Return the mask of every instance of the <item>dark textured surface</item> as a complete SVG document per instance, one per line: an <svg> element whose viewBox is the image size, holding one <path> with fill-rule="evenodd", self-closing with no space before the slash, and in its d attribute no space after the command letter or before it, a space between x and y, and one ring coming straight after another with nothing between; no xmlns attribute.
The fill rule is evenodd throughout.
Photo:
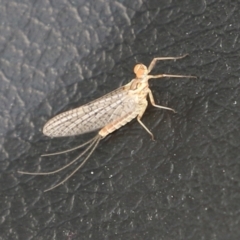
<svg viewBox="0 0 240 240"><path fill-rule="evenodd" d="M235 1L187 1L169 0L131 1L89 0L31 1L3 0L0 4L0 85L1 89L0 122L1 169L0 184L0 239L58 239L154 239L159 240L199 239L234 240L240 239L240 144L239 121L240 88L239 83L240 45L239 34L240 4ZM154 73L190 74L198 76L198 80L182 79L151 80L151 87L157 103L177 109L177 114L149 107L142 120L153 132L157 141L153 143L149 136L135 120L103 141L83 169L62 186L50 192L43 193L44 189L49 188L69 172L48 176L29 176L18 174L16 170L37 171L47 171L58 168L73 158L77 153L41 159L40 154L50 151L58 151L72 147L91 138L91 134L72 138L50 139L42 135L42 127L46 121L58 113L90 101L128 82L133 78L132 69L136 62L149 63L154 56L176 56L189 53L189 57L181 60L160 62L154 69Z"/></svg>

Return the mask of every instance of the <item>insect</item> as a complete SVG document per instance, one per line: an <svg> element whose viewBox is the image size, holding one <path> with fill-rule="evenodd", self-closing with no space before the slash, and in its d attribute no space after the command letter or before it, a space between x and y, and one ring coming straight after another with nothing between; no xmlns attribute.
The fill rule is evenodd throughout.
<svg viewBox="0 0 240 240"><path fill-rule="evenodd" d="M89 103L74 109L58 114L46 123L43 128L43 134L50 137L60 137L73 136L99 130L96 136L83 144L68 150L60 152L41 155L44 156L49 156L66 153L80 148L87 147L84 151L68 164L54 171L48 172L30 172L18 171L19 173L31 175L45 175L54 174L65 169L74 163L79 159L85 155L86 156L78 167L63 180L45 191L52 190L65 182L79 170L86 162L90 157L102 139L116 130L120 128L135 118L140 124L150 135L154 141L154 137L150 130L145 126L141 119L148 105L147 97L149 97L150 103L157 108L169 110L175 112L175 110L164 106L156 105L152 92L149 87L148 80L150 79L167 77L186 78L196 78L195 76L173 75L168 74L150 75L149 74L158 60L175 60L183 58L187 56L187 54L179 57L155 57L147 68L144 64L139 64L135 65L134 70L136 77L127 84Z"/></svg>

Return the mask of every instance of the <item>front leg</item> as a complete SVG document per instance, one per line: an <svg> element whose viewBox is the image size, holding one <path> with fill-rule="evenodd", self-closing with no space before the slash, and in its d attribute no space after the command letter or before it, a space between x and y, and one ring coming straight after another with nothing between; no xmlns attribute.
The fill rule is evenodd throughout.
<svg viewBox="0 0 240 240"><path fill-rule="evenodd" d="M155 65L156 63L156 61L163 60L175 60L183 58L187 56L189 54L185 54L185 55L177 57L157 57L153 59L148 68L148 72L149 74Z"/></svg>
<svg viewBox="0 0 240 240"><path fill-rule="evenodd" d="M173 78L171 77L176 78L197 78L194 76L189 76L183 75L179 75L165 74L161 74L157 75L147 75L148 79L159 78L168 77Z"/></svg>
<svg viewBox="0 0 240 240"><path fill-rule="evenodd" d="M149 88L149 92L148 95L149 93L149 98L151 103L154 107L168 110L173 111L175 114L176 112L174 109L162 106L158 105L155 104L155 101L151 90Z"/></svg>

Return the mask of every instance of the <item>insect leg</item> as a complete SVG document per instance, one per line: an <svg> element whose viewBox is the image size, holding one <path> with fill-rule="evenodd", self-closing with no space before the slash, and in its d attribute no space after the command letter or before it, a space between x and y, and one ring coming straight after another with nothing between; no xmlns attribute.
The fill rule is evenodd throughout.
<svg viewBox="0 0 240 240"><path fill-rule="evenodd" d="M175 114L176 112L174 109L159 105L156 105L155 102L153 95L151 90L149 90L149 94L148 92L149 96L149 98L152 105L157 108L169 110L174 112Z"/></svg>
<svg viewBox="0 0 240 240"><path fill-rule="evenodd" d="M138 121L145 130L150 134L153 141L155 141L154 136L151 132L144 124L141 120L139 116L137 118Z"/></svg>
<svg viewBox="0 0 240 240"><path fill-rule="evenodd" d="M175 57L157 57L153 59L148 68L148 72L149 74L155 65L156 63L156 61L163 60L175 60L183 58L187 56L189 54L184 54L186 55Z"/></svg>
<svg viewBox="0 0 240 240"><path fill-rule="evenodd" d="M197 78L194 76L190 76L182 75L178 75L164 74L160 74L158 75L148 75L148 79L155 78L171 77L178 78Z"/></svg>
<svg viewBox="0 0 240 240"><path fill-rule="evenodd" d="M138 114L137 119L137 120L144 129L150 134L153 141L155 141L154 136L151 132L144 124L141 120L142 117L146 109L147 105L147 100L144 105L142 104L140 113Z"/></svg>

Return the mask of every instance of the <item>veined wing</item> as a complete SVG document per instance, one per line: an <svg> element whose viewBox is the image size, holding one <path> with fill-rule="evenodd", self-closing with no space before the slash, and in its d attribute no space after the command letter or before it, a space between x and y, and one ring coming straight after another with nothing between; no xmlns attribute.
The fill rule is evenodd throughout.
<svg viewBox="0 0 240 240"><path fill-rule="evenodd" d="M109 123L117 119L125 116L129 113L131 113L136 109L137 103L135 98L131 98L128 92L130 83L113 91L107 94L102 97L82 106L62 113L54 117L48 121L45 125L43 129L43 133L48 136L52 137L56 137L71 136L85 133L100 129L105 126Z"/></svg>

